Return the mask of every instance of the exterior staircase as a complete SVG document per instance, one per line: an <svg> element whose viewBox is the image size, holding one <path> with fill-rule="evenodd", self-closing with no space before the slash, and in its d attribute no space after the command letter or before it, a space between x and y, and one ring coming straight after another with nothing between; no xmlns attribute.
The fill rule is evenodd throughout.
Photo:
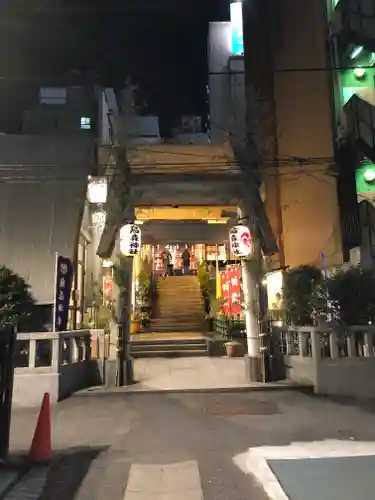
<svg viewBox="0 0 375 500"><path fill-rule="evenodd" d="M205 318L198 280L196 276L169 276L164 278L159 278L157 284L157 302L155 312L151 320L151 331L155 333L165 333L170 332L177 333L202 332L206 330L205 322Z"/></svg>
<svg viewBox="0 0 375 500"><path fill-rule="evenodd" d="M167 338L163 339L161 335L153 339L136 340L131 342L131 354L133 358L170 357L185 357L208 356L208 350L207 341L204 337L188 338L183 338L182 334L180 339L176 338Z"/></svg>

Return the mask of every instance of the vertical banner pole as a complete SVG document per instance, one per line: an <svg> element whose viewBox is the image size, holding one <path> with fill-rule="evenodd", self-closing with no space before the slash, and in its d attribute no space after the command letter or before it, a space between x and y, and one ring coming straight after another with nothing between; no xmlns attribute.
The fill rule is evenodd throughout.
<svg viewBox="0 0 375 500"><path fill-rule="evenodd" d="M57 289L58 269L58 254L56 251L55 255L55 259L54 284L54 291L53 312L53 321L52 332L56 334L56 322L57 302Z"/></svg>
<svg viewBox="0 0 375 500"><path fill-rule="evenodd" d="M218 299L220 295L219 288L219 257L218 253L219 251L219 247L220 246L216 245L216 298Z"/></svg>

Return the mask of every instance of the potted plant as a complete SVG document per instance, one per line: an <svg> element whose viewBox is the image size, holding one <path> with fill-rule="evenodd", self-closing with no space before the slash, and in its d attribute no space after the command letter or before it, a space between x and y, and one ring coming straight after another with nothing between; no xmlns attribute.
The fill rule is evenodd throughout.
<svg viewBox="0 0 375 500"><path fill-rule="evenodd" d="M238 341L234 340L232 334L228 332L227 339L224 344L227 356L230 357L237 357L239 354L240 343Z"/></svg>
<svg viewBox="0 0 375 500"><path fill-rule="evenodd" d="M139 311L138 310L134 310L131 317L131 329L130 333L133 335L138 334L141 330L141 315Z"/></svg>
<svg viewBox="0 0 375 500"><path fill-rule="evenodd" d="M141 326L141 330L144 330L148 328L150 324L150 314L149 310L143 310L143 307L140 316L141 316L140 320Z"/></svg>

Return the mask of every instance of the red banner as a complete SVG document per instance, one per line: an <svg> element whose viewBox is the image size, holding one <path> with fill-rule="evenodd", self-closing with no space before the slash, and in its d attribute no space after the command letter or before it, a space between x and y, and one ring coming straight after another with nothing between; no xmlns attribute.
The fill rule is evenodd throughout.
<svg viewBox="0 0 375 500"><path fill-rule="evenodd" d="M224 300L223 313L226 315L241 314L241 267L238 265L232 265L227 267L225 271L220 272L221 282L221 295Z"/></svg>
<svg viewBox="0 0 375 500"><path fill-rule="evenodd" d="M113 292L113 281L112 277L103 277L103 299L104 301L108 300L112 300Z"/></svg>

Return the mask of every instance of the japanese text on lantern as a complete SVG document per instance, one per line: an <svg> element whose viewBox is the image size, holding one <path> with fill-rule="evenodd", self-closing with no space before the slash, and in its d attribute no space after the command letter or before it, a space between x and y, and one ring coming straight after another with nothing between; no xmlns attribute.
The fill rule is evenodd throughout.
<svg viewBox="0 0 375 500"><path fill-rule="evenodd" d="M235 256L240 257L246 257L250 256L253 252L253 243L250 231L246 226L235 226L230 229L229 236L231 251Z"/></svg>
<svg viewBox="0 0 375 500"><path fill-rule="evenodd" d="M137 255L140 251L141 247L141 232L139 227L135 224L128 224L123 226L120 230L120 250L123 255L133 256Z"/></svg>

